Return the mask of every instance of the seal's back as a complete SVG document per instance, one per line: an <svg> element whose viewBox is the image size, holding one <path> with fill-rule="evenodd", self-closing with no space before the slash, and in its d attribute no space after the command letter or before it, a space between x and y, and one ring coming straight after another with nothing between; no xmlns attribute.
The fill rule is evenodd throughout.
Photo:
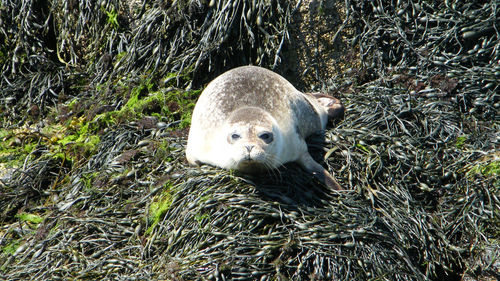
<svg viewBox="0 0 500 281"><path fill-rule="evenodd" d="M192 121L192 126L198 123L203 127L207 126L221 126L232 112L242 107L258 107L270 113L280 126L287 126L291 121L298 123L296 127L302 137L306 137L322 128L320 117L309 100L282 76L264 68L253 66L244 66L227 71L212 81L202 93L193 112Z"/></svg>

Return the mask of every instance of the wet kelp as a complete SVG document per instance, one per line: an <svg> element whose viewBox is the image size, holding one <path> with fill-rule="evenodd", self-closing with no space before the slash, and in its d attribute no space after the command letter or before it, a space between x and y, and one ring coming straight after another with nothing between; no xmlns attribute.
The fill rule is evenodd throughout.
<svg viewBox="0 0 500 281"><path fill-rule="evenodd" d="M3 126L20 119L20 125L30 114L34 117L45 116L47 112L47 107L68 100L70 97L80 95L92 78L89 74L96 75L103 67L101 61L107 52L120 52L123 48L123 44L112 45L121 38L110 21L110 13L115 11L114 6L118 7L118 1L49 1L3 1L1 8L1 27L0 37L3 46L1 56L2 77L0 84L2 91L2 108Z"/></svg>
<svg viewBox="0 0 500 281"><path fill-rule="evenodd" d="M498 108L498 88L500 52L498 42L498 17L499 13L496 1L482 1L473 3L428 1L392 1L392 4L381 2L360 3L352 6L363 23L363 33L356 36L353 40L359 40L360 54L363 60L380 71L386 72L395 69L408 69L408 74L415 79L413 85L407 85L414 90L431 97L437 95L447 95L464 111L476 112L484 115L484 119L495 119Z"/></svg>
<svg viewBox="0 0 500 281"><path fill-rule="evenodd" d="M494 0L464 4L445 1L344 1L345 15L335 39L347 42L360 56L353 58L352 67L336 77L320 77L317 87L341 97L346 106L346 117L329 128L324 138L312 137L309 143L312 154L333 172L346 191L328 191L293 163L256 179L209 167L189 168L184 158L186 118L198 92L189 90L225 69L239 64L260 63L268 67L288 61L279 51L287 46L287 27L292 13L310 1L212 1L92 2L44 2L22 1L22 5L7 1L2 6L2 22L25 20L26 29L18 32L38 44L18 44L8 38L22 38L3 30L7 56L2 58L3 131L1 160L14 163L0 183L0 273L7 279L74 279L267 280L455 280L480 278L491 281L498 277L500 209L498 172L499 109L498 88L498 8ZM40 87L33 72L49 82L60 76L66 87ZM47 61L20 60L13 65L15 48L19 57L36 52ZM36 104L40 114L19 118L14 108L33 110ZM40 34L49 34L55 25L52 46ZM321 20L322 0L312 12ZM57 16L63 13L73 14L75 21ZM31 16L21 18L15 10ZM10 130L15 123L23 127Z"/></svg>
<svg viewBox="0 0 500 281"><path fill-rule="evenodd" d="M206 77L207 71L218 73L226 69L241 65L252 64L275 66L280 62L280 51L287 37L287 26L293 9L292 4L285 1L186 1L160 2L160 7L146 10L142 16L141 23L133 28L129 52L122 57L119 62L128 71L157 71L161 73L172 72L181 73L187 70L193 73L193 81L195 85L201 82L208 82L211 77Z"/></svg>
<svg viewBox="0 0 500 281"><path fill-rule="evenodd" d="M274 66L279 63L281 49L287 37L287 27L293 7L285 1L150 1L98 1L3 1L2 6L0 39L3 43L0 55L3 76L1 80L3 113L6 123L21 118L11 109L30 111L33 115L46 114L46 106L63 102L88 90L87 86L96 87L145 74L151 77L170 80L169 73L178 73L176 85L185 87L179 76L189 74L196 86L211 79L206 76L207 71L216 72L242 64L258 64ZM115 93L105 92L109 96Z"/></svg>

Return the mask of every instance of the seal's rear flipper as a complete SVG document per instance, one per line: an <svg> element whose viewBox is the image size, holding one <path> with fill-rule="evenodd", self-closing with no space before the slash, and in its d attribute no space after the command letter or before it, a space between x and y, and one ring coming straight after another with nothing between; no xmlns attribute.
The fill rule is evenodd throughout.
<svg viewBox="0 0 500 281"><path fill-rule="evenodd" d="M323 183L328 187L334 190L342 190L341 186L338 183L332 175L313 159L310 154L306 152L302 156L297 162L307 171L313 174L317 179Z"/></svg>
<svg viewBox="0 0 500 281"><path fill-rule="evenodd" d="M313 173L316 177L328 187L334 190L342 190L342 188L340 185L332 175L325 169L323 169L322 172L322 174L319 174Z"/></svg>
<svg viewBox="0 0 500 281"><path fill-rule="evenodd" d="M319 104L327 111L329 120L334 119L340 118L339 119L343 118L344 114L344 107L340 100L331 96L325 94L317 93L310 93L308 94L314 97L315 97Z"/></svg>

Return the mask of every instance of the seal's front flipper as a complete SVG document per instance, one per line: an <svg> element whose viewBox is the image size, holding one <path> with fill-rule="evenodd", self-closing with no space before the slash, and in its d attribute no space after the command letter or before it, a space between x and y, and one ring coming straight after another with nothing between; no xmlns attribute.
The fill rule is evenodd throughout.
<svg viewBox="0 0 500 281"><path fill-rule="evenodd" d="M302 156L297 162L307 171L313 174L318 180L322 182L328 187L334 190L342 190L341 186L338 183L332 175L313 159L310 154L306 152Z"/></svg>

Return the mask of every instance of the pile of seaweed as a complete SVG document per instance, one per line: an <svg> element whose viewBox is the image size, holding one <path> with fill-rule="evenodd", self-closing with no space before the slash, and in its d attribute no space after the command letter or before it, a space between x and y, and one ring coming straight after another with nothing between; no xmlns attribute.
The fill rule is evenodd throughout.
<svg viewBox="0 0 500 281"><path fill-rule="evenodd" d="M322 137L312 137L308 143L313 156L334 174L345 190L330 191L293 163L255 179L211 167L189 168L183 156L190 113L203 85L222 71L238 65L256 64L271 68L288 62L281 51L287 48L292 16L311 1L267 1L261 0L211 1L7 1L0 6L1 127L0 178L0 276L8 280L40 279L243 280L450 280L498 280L500 251L499 110L500 49L499 8L495 0L466 3L446 1L344 1L344 17L333 40L341 40L359 54L345 72L333 77L322 77L313 86L340 98L346 106L345 119L333 122ZM325 0L308 11L321 19Z"/></svg>

